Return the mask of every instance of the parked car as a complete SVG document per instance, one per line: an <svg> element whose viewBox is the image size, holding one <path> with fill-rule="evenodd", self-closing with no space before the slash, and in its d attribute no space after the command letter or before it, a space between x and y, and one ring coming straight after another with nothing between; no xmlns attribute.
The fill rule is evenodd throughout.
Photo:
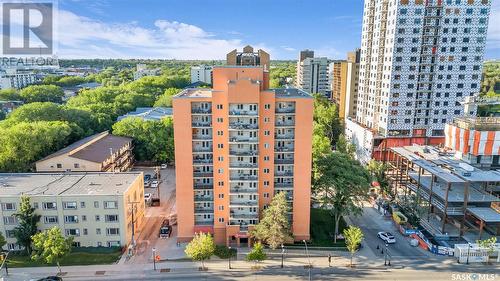
<svg viewBox="0 0 500 281"><path fill-rule="evenodd" d="M151 175L147 174L145 174L144 177L144 181L150 181L151 179Z"/></svg>
<svg viewBox="0 0 500 281"><path fill-rule="evenodd" d="M162 238L169 238L171 234L172 230L172 226L170 226L170 223L168 219L165 219L162 223L162 224L159 231L159 237Z"/></svg>
<svg viewBox="0 0 500 281"><path fill-rule="evenodd" d="M145 192L144 197L146 203L150 203L152 198L152 194L150 193L146 193Z"/></svg>
<svg viewBox="0 0 500 281"><path fill-rule="evenodd" d="M167 164L161 164L161 169L167 169Z"/></svg>
<svg viewBox="0 0 500 281"><path fill-rule="evenodd" d="M392 244L396 242L395 238L391 233L387 232L378 232L377 236L386 243L388 244Z"/></svg>
<svg viewBox="0 0 500 281"><path fill-rule="evenodd" d="M150 187L153 188L157 188L159 184L159 181L157 180L153 180L151 183Z"/></svg>
<svg viewBox="0 0 500 281"><path fill-rule="evenodd" d="M62 281L63 279L61 277L57 276L49 276L44 278L38 279L36 280L38 281Z"/></svg>

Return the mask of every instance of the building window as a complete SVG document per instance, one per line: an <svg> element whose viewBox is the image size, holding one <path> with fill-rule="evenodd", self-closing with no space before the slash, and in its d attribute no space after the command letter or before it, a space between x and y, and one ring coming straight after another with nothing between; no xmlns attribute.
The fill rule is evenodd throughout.
<svg viewBox="0 0 500 281"><path fill-rule="evenodd" d="M62 168L62 164L58 164L60 163L56 164L57 168Z"/></svg>
<svg viewBox="0 0 500 281"><path fill-rule="evenodd" d="M265 168L264 170L263 168L263 173L267 174L271 171L270 170L269 168Z"/></svg>
<svg viewBox="0 0 500 281"><path fill-rule="evenodd" d="M221 182L218 182L219 187L220 186L224 186L224 182L223 181L219 181Z"/></svg>
<svg viewBox="0 0 500 281"><path fill-rule="evenodd" d="M77 209L77 202L71 201L73 202L63 202L63 209Z"/></svg>
<svg viewBox="0 0 500 281"><path fill-rule="evenodd" d="M268 181L264 181L263 184L265 186L269 186L270 184L270 182Z"/></svg>
<svg viewBox="0 0 500 281"><path fill-rule="evenodd" d="M104 201L104 208L107 209L117 209L118 207L118 202L116 201Z"/></svg>
<svg viewBox="0 0 500 281"><path fill-rule="evenodd" d="M270 122L270 118L269 117L265 117L264 120L265 123L269 123Z"/></svg>
<svg viewBox="0 0 500 281"><path fill-rule="evenodd" d="M223 205L219 205L218 208L218 210L222 211L223 209L224 211L224 206Z"/></svg>
<svg viewBox="0 0 500 281"><path fill-rule="evenodd" d="M95 215L95 220L96 222L100 221L100 216L99 215Z"/></svg>
<svg viewBox="0 0 500 281"><path fill-rule="evenodd" d="M82 215L82 221L86 221L87 219L86 215Z"/></svg>
<svg viewBox="0 0 500 281"><path fill-rule="evenodd" d="M78 216L74 215L69 215L71 216L64 216L64 219L65 223L78 223Z"/></svg>
<svg viewBox="0 0 500 281"><path fill-rule="evenodd" d="M65 229L65 232L66 236L80 236L80 232L79 229Z"/></svg>
<svg viewBox="0 0 500 281"><path fill-rule="evenodd" d="M110 236L115 235L119 235L119 228L107 228L106 231L106 235Z"/></svg>
<svg viewBox="0 0 500 281"><path fill-rule="evenodd" d="M86 204L85 206L85 202L80 202L80 204L81 208L85 208Z"/></svg>
<svg viewBox="0 0 500 281"><path fill-rule="evenodd" d="M223 144L217 144L217 146L220 150L221 149L224 147Z"/></svg>
<svg viewBox="0 0 500 281"><path fill-rule="evenodd" d="M216 107L218 109L223 109L223 104L217 104Z"/></svg>
<svg viewBox="0 0 500 281"><path fill-rule="evenodd" d="M14 203L2 203L2 210L7 211L12 211L16 210L16 204Z"/></svg>
<svg viewBox="0 0 500 281"><path fill-rule="evenodd" d="M223 118L219 117L218 116L217 121L218 123L222 123L223 122Z"/></svg>
<svg viewBox="0 0 500 281"><path fill-rule="evenodd" d="M219 168L218 171L219 174L223 174L224 173L224 169L223 168Z"/></svg>
<svg viewBox="0 0 500 281"><path fill-rule="evenodd" d="M219 193L218 196L219 199L223 199L224 198L224 194L223 193Z"/></svg>
<svg viewBox="0 0 500 281"><path fill-rule="evenodd" d="M269 143L264 143L264 148L269 148L270 147Z"/></svg>
<svg viewBox="0 0 500 281"><path fill-rule="evenodd" d="M74 168L80 168L80 167L79 163L74 163Z"/></svg>
<svg viewBox="0 0 500 281"><path fill-rule="evenodd" d="M6 230L6 237L9 238L15 238L15 231L13 230Z"/></svg>
<svg viewBox="0 0 500 281"><path fill-rule="evenodd" d="M270 157L268 156L264 156L264 161L269 161Z"/></svg>
<svg viewBox="0 0 500 281"><path fill-rule="evenodd" d="M105 215L105 221L108 222L118 222L118 215Z"/></svg>
<svg viewBox="0 0 500 281"><path fill-rule="evenodd" d="M221 223L225 222L224 221L224 218L220 217L219 219L218 217L218 222Z"/></svg>
<svg viewBox="0 0 500 281"><path fill-rule="evenodd" d="M88 235L88 230L89 229L85 228L83 230L83 235Z"/></svg>
<svg viewBox="0 0 500 281"><path fill-rule="evenodd" d="M269 136L270 135L270 131L269 130L265 130L264 133L265 136Z"/></svg>
<svg viewBox="0 0 500 281"><path fill-rule="evenodd" d="M101 234L101 230L102 229L98 228L96 230L96 235L100 235Z"/></svg>
<svg viewBox="0 0 500 281"><path fill-rule="evenodd" d="M264 199L265 198L269 198L269 192L268 194L267 192L263 194Z"/></svg>
<svg viewBox="0 0 500 281"><path fill-rule="evenodd" d="M271 105L269 104L265 104L264 107L266 109L270 109L271 107Z"/></svg>
<svg viewBox="0 0 500 281"><path fill-rule="evenodd" d="M57 208L56 202L43 202L42 205L43 209L48 210L56 210Z"/></svg>
<svg viewBox="0 0 500 281"><path fill-rule="evenodd" d="M222 156L218 156L218 161L222 162L223 160L224 162L224 157Z"/></svg>
<svg viewBox="0 0 500 281"><path fill-rule="evenodd" d="M217 130L217 135L219 136L223 136L223 131L219 130L218 132Z"/></svg>
<svg viewBox="0 0 500 281"><path fill-rule="evenodd" d="M17 218L14 216L4 216L3 221L4 219L4 224L7 225L12 225L17 224Z"/></svg>

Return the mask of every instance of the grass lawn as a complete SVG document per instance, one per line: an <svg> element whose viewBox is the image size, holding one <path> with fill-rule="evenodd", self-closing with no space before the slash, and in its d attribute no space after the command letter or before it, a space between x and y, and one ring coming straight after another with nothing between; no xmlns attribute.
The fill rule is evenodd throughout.
<svg viewBox="0 0 500 281"><path fill-rule="evenodd" d="M311 208L311 213L310 225L311 237L311 246L326 247L345 247L345 244L343 240L334 243L333 236L335 231L334 218L329 214L331 213L327 210ZM341 217L339 224L339 233L342 233L343 229L346 228L346 223Z"/></svg>
<svg viewBox="0 0 500 281"><path fill-rule="evenodd" d="M118 249L118 251L106 252L97 252L75 251L71 253L66 257L65 257L61 263L61 266L78 265L108 264L115 263L120 257L121 253ZM16 254L10 254L8 258L8 263L9 267L29 267L52 266L56 266L55 263L51 265L47 264L42 261L33 261L30 257L26 255Z"/></svg>

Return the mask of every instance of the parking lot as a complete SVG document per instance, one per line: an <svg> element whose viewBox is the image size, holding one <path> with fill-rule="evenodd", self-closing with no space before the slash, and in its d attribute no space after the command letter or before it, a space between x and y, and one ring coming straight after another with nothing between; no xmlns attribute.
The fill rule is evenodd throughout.
<svg viewBox="0 0 500 281"><path fill-rule="evenodd" d="M160 206L150 206L146 205L145 220L141 230L136 232L136 250L134 255L130 259L125 261L125 263L144 263L152 260L153 254L153 248L155 248L157 253L162 259L169 258L166 253L175 254L175 252L169 249L177 249L176 240L176 225L173 226L173 230L170 238L159 238L159 231L162 221L167 218L172 222L175 222L176 214L176 209L175 205L176 201L175 190L175 168L168 167L160 170L159 188L145 187L145 193L151 193L153 198L158 197L159 191ZM153 167L135 167L133 171L141 171L146 175L151 175L152 179L155 172Z"/></svg>

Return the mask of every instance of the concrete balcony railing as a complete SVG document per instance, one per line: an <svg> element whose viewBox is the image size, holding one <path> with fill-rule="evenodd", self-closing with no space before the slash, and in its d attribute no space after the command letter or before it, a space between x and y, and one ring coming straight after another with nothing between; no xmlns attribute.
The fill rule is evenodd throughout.
<svg viewBox="0 0 500 281"><path fill-rule="evenodd" d="M274 184L274 188L279 188L283 189L288 188L293 188L293 182L275 182Z"/></svg>
<svg viewBox="0 0 500 281"><path fill-rule="evenodd" d="M193 164L213 164L213 159L195 159L197 158L193 159Z"/></svg>
<svg viewBox="0 0 500 281"><path fill-rule="evenodd" d="M293 171L275 171L275 176L288 177L293 176Z"/></svg>
<svg viewBox="0 0 500 281"><path fill-rule="evenodd" d="M231 155L240 156L256 156L258 155L258 151L254 150L230 150L229 154Z"/></svg>
<svg viewBox="0 0 500 281"><path fill-rule="evenodd" d="M213 196L194 196L194 201L197 202L202 202L213 201Z"/></svg>
<svg viewBox="0 0 500 281"><path fill-rule="evenodd" d="M275 139L292 139L296 138L294 136L294 134L275 134Z"/></svg>
<svg viewBox="0 0 500 281"><path fill-rule="evenodd" d="M238 129L243 130L258 129L258 124L242 123L230 123L229 126L230 129Z"/></svg>
<svg viewBox="0 0 500 281"><path fill-rule="evenodd" d="M292 146L282 146L284 147L275 146L274 150L277 152L292 152L294 151L294 147Z"/></svg>
<svg viewBox="0 0 500 281"><path fill-rule="evenodd" d="M276 127L291 127L295 126L295 122L293 121L276 121L275 124Z"/></svg>
<svg viewBox="0 0 500 281"><path fill-rule="evenodd" d="M213 220L195 220L195 225L213 225Z"/></svg>
<svg viewBox="0 0 500 281"><path fill-rule="evenodd" d="M198 134L194 134L193 136L192 134L192 139L195 140L210 140L212 139L212 135L206 135Z"/></svg>
<svg viewBox="0 0 500 281"><path fill-rule="evenodd" d="M213 189L213 183L194 183L193 188L196 189Z"/></svg>
<svg viewBox="0 0 500 281"><path fill-rule="evenodd" d="M258 168L258 164L257 163L241 162L232 162L234 163L230 163L230 168Z"/></svg>
<svg viewBox="0 0 500 281"><path fill-rule="evenodd" d="M258 142L258 138L242 137L230 137L229 140L230 144L231 142L242 143L248 142L251 143L256 143Z"/></svg>
<svg viewBox="0 0 500 281"><path fill-rule="evenodd" d="M258 180L258 176L254 175L231 175L230 178L231 181L256 181Z"/></svg>
<svg viewBox="0 0 500 281"><path fill-rule="evenodd" d="M247 201L239 200L237 201L230 201L230 206L241 207L249 207L258 206L258 201L253 201L245 200Z"/></svg>
<svg viewBox="0 0 500 281"><path fill-rule="evenodd" d="M242 110L235 110L231 109L229 112L229 116L251 116L253 117L258 116L258 111Z"/></svg>
<svg viewBox="0 0 500 281"><path fill-rule="evenodd" d="M295 113L295 109L293 106L292 108L288 107L284 108L280 108L276 107L275 109L275 113Z"/></svg>
<svg viewBox="0 0 500 281"><path fill-rule="evenodd" d="M210 122L192 122L192 126L193 128L196 127L211 127L212 125L212 123Z"/></svg>
<svg viewBox="0 0 500 281"><path fill-rule="evenodd" d="M275 157L274 162L274 164L294 164L294 159L276 159Z"/></svg>
<svg viewBox="0 0 500 281"><path fill-rule="evenodd" d="M212 208L195 208L194 211L194 213L213 213L214 211L214 209Z"/></svg>
<svg viewBox="0 0 500 281"><path fill-rule="evenodd" d="M235 194L249 194L258 193L257 189L255 188L247 188L241 187L239 188L230 188L230 193Z"/></svg>
<svg viewBox="0 0 500 281"><path fill-rule="evenodd" d="M258 219L258 214L254 213L232 213L231 211L230 216L230 218L233 219Z"/></svg>
<svg viewBox="0 0 500 281"><path fill-rule="evenodd" d="M213 171L211 172L198 172L194 171L193 173L193 177L213 177Z"/></svg>
<svg viewBox="0 0 500 281"><path fill-rule="evenodd" d="M191 113L198 114L211 114L212 112L211 108L206 109L204 108L192 108Z"/></svg>
<svg viewBox="0 0 500 281"><path fill-rule="evenodd" d="M213 148L211 147L206 147L196 146L198 147L193 147L193 152L207 153L211 153L213 152Z"/></svg>

